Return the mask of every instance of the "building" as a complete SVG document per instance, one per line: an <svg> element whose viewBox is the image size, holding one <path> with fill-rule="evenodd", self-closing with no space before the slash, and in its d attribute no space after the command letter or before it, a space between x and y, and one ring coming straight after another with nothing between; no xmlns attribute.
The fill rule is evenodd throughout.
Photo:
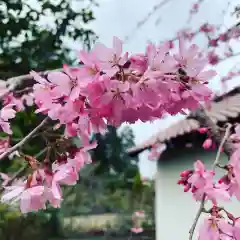
<svg viewBox="0 0 240 240"><path fill-rule="evenodd" d="M166 149L161 155L158 162L158 170L155 182L156 200L155 198L156 220L156 240L188 239L189 235L188 233L199 206L192 198L191 193L184 193L182 187L177 184L180 172L186 169L193 168L194 161L201 160L210 168L215 158L217 149L203 150L202 145L208 135L200 134L198 130L201 127L199 122L194 118L194 114L190 114L189 116L166 129L158 133L140 145L128 150L129 154L133 156L149 149L155 142L166 143ZM224 95L214 99L208 113L213 121L221 127L227 122L235 123L240 121L240 87L235 89ZM227 204L227 209L231 210L235 215L240 216L240 204L235 198L232 202ZM227 161L226 156L222 153L221 161ZM222 173L218 172L216 177Z"/></svg>

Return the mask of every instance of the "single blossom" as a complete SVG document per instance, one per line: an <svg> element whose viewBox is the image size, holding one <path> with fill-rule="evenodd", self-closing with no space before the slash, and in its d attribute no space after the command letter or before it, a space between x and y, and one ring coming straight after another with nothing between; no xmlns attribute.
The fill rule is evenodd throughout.
<svg viewBox="0 0 240 240"><path fill-rule="evenodd" d="M204 142L202 146L204 149L209 149L212 145L213 143L211 138L207 138Z"/></svg>
<svg viewBox="0 0 240 240"><path fill-rule="evenodd" d="M206 170L204 164L199 160L194 163L194 172L190 178L189 177L188 182L192 184L195 188L200 189L198 188L202 188L205 186L209 184L211 185L214 174L214 173L215 172Z"/></svg>
<svg viewBox="0 0 240 240"><path fill-rule="evenodd" d="M222 240L233 239L231 238L226 238L230 236L232 236L233 229L231 225L228 223L222 218L214 217L215 216L210 216L206 218L205 218L204 222L200 229L199 234L199 240L217 240L224 239Z"/></svg>
<svg viewBox="0 0 240 240"><path fill-rule="evenodd" d="M128 59L128 53L125 53L122 57L122 41L116 37L114 37L113 40L113 48L109 48L100 43L95 45L93 52L99 60L99 66L101 70L102 71L106 73L109 77L113 77L127 61Z"/></svg>

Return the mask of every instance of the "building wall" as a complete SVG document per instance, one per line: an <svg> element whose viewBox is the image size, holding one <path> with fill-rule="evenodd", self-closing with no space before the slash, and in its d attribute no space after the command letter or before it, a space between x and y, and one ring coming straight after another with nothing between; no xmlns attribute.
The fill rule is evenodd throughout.
<svg viewBox="0 0 240 240"><path fill-rule="evenodd" d="M214 152L208 152L200 150L189 150L185 149L180 152L173 152L172 156L171 156L166 159L160 159L158 166L158 171L155 188L156 188L156 225L157 227L156 240L167 240L180 239L178 240L188 239L188 232L191 226L197 211L199 204L194 201L190 192L184 194L182 186L176 185L179 178L179 173L185 169L193 168L194 160L201 159L210 169L216 155ZM221 204L224 206L238 216L240 216L240 203L235 199L229 204ZM226 161L226 157L222 156L221 162ZM216 177L220 176L220 172L218 172Z"/></svg>

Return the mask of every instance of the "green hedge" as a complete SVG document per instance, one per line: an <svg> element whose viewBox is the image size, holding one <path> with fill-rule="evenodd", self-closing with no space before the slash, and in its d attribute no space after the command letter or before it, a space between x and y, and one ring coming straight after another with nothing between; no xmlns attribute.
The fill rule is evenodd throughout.
<svg viewBox="0 0 240 240"><path fill-rule="evenodd" d="M0 239L3 240L43 240L47 239L53 234L50 227L49 222L51 218L50 216L46 214L41 212L36 214L32 213L31 214L23 215L18 211L10 208L6 205L0 204Z"/></svg>

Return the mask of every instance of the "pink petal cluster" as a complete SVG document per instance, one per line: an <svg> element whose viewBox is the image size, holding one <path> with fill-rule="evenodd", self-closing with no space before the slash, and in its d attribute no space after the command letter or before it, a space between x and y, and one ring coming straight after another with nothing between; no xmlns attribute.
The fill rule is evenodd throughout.
<svg viewBox="0 0 240 240"><path fill-rule="evenodd" d="M12 131L10 127L9 119L15 118L16 112L13 108L15 105L13 104L9 104L5 106L0 110L0 126L2 130L3 131L7 133L8 134L12 134Z"/></svg>
<svg viewBox="0 0 240 240"><path fill-rule="evenodd" d="M181 178L178 182L178 184L183 185L184 185L184 191L187 192L190 190L192 191L194 199L198 201L202 201L204 194L206 198L206 200L211 200L213 204L216 205L218 200L222 200L229 201L230 199L229 186L223 183L220 184L214 183L213 177L215 174L215 172L211 170L206 170L204 164L199 160L195 162L194 166L194 170L186 170L184 171L180 174Z"/></svg>
<svg viewBox="0 0 240 240"><path fill-rule="evenodd" d="M11 135L12 131L10 125L9 120L15 118L17 112L22 111L26 108L24 105L31 106L34 104L34 98L33 93L30 92L30 93L22 95L20 98L13 96L15 95L11 92L9 93L6 87L6 82L2 83L2 81L0 81L0 95L3 95L3 106L4 106L0 111L0 126L2 131L6 133Z"/></svg>
<svg viewBox="0 0 240 240"><path fill-rule="evenodd" d="M219 216L210 216L205 219L203 224L200 229L199 234L199 240L235 240L233 239L237 240L240 239L239 230L237 226L234 226L229 223L223 218Z"/></svg>
<svg viewBox="0 0 240 240"><path fill-rule="evenodd" d="M179 50L177 54L171 53L171 49L168 43L157 46L153 44L148 45L145 53L130 56L122 51L122 42L114 36L112 49L97 43L91 52L80 51L79 55L81 66L74 68L68 68L66 65L63 72L50 72L46 77L42 77L32 70L31 74L37 82L34 86L34 92L35 102L38 107L37 112L41 112L48 115L52 119L57 121L66 128L66 136L78 136L87 141L89 135L93 132L101 132L105 130L107 124L118 126L124 122L133 123L138 120L147 121L162 117L164 113L174 114L181 112L185 109L194 109L198 107L201 102L209 101L212 95L211 91L207 86L208 80L217 74L212 70L204 70L208 60L200 58L198 46L194 45L187 47L183 39L180 39Z"/></svg>
<svg viewBox="0 0 240 240"><path fill-rule="evenodd" d="M211 138L207 138L204 142L202 146L204 149L208 149L212 147L213 143L212 139Z"/></svg>
<svg viewBox="0 0 240 240"><path fill-rule="evenodd" d="M87 151L91 149L96 147L96 143L67 153L68 157L58 158L52 165L50 169L49 164L45 164L42 168L38 168L29 176L27 180L21 182L11 186L6 186L3 194L1 200L3 202L12 202L10 203L19 202L20 204L20 209L22 213L26 213L46 208L46 203L48 202L55 208L60 208L62 200L62 196L61 185L74 185L79 179L79 172L82 167L86 164L90 163L91 159L90 155ZM5 174L1 176L5 178Z"/></svg>

